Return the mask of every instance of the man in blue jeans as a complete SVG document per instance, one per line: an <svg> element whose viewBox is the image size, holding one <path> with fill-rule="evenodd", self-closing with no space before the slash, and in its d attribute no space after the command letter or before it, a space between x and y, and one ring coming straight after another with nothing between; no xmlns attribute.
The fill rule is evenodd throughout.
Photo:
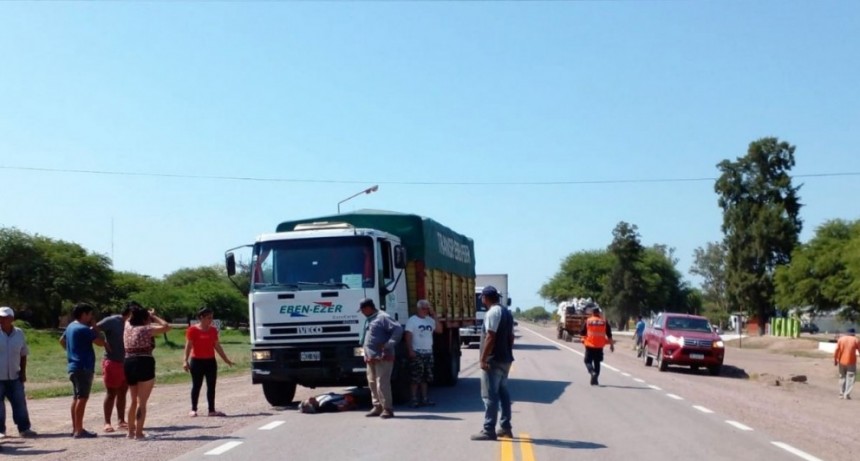
<svg viewBox="0 0 860 461"><path fill-rule="evenodd" d="M485 414L483 428L480 432L471 436L471 440L495 440L499 437L513 438L511 419L511 400L507 385L509 371L514 360L512 350L514 341L513 324L513 317L509 309L500 305L498 291L493 286L485 286L482 291L482 304L489 308L485 317L482 332L480 357L481 377L481 392L485 407ZM500 427L498 431L494 430L498 419ZM501 409L501 419L497 418Z"/></svg>
<svg viewBox="0 0 860 461"><path fill-rule="evenodd" d="M32 430L27 407L24 386L26 379L26 370L28 350L24 333L21 329L13 326L14 312L10 307L0 307L0 438L4 438L6 434L6 424L5 399L10 402L13 420L21 437L36 437L36 432Z"/></svg>

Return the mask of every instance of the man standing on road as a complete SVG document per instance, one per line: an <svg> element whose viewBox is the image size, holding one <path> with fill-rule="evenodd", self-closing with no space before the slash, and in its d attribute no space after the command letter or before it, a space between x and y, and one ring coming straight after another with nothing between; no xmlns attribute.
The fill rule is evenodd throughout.
<svg viewBox="0 0 860 461"><path fill-rule="evenodd" d="M611 351L614 352L614 342L612 338L611 328L608 322L602 317L600 308L592 303L586 307L586 310L591 309L591 315L586 321L581 331L582 341L585 348L584 361L587 369L591 377L590 383L593 387L599 385L598 379L600 372L600 365L603 359L603 349L608 343Z"/></svg>
<svg viewBox="0 0 860 461"><path fill-rule="evenodd" d="M5 400L9 400L14 421L21 437L36 437L36 432L31 429L26 400L24 385L26 381L26 370L28 350L25 336L22 330L13 326L14 312L10 307L0 307L0 439L5 438L6 428Z"/></svg>
<svg viewBox="0 0 860 461"><path fill-rule="evenodd" d="M417 302L417 314L410 317L405 325L405 335L411 374L411 394L412 398L410 406L414 408L421 406L432 406L436 404L428 399L428 383L433 382L433 334L439 331L440 327L430 303L426 299L422 299ZM420 387L420 397L418 393Z"/></svg>
<svg viewBox="0 0 860 461"><path fill-rule="evenodd" d="M635 331L634 343L634 347L637 351L642 343L644 331L646 326L646 324L641 315L640 315L636 324Z"/></svg>
<svg viewBox="0 0 860 461"><path fill-rule="evenodd" d="M485 286L482 291L482 304L488 308L483 324L480 350L481 386L481 395L485 405L484 423L482 431L471 436L471 440L495 440L499 437L513 438L511 418L512 413L510 396L507 385L508 376L514 359L512 351L514 340L513 317L509 309L500 305L500 295L494 286ZM499 431L495 432L495 427L500 409Z"/></svg>
<svg viewBox="0 0 860 461"><path fill-rule="evenodd" d="M838 368L840 379L840 399L851 399L850 394L853 388L855 380L857 364L857 356L860 351L860 342L855 335L856 332L854 328L849 328L846 334L839 338L834 354L834 363Z"/></svg>
<svg viewBox="0 0 860 461"><path fill-rule="evenodd" d="M71 407L71 412L74 438L94 438L98 434L83 429L83 423L86 405L90 394L94 375L95 359L94 344L104 347L105 341L91 326L94 314L94 309L90 304L80 303L73 308L72 315L75 320L69 324L60 340L60 344L66 349L67 355L69 378L73 386L73 401Z"/></svg>
<svg viewBox="0 0 860 461"><path fill-rule="evenodd" d="M123 334L126 322L130 316L132 305L138 305L133 301L129 301L120 314L108 316L97 323L96 330L104 333L107 344L102 362L103 381L106 391L103 407L104 415L104 431L110 433L116 431L111 423L111 416L115 405L118 416L118 427L123 430L128 428L125 418L126 395L128 388L124 372L124 362L125 352Z"/></svg>
<svg viewBox="0 0 860 461"><path fill-rule="evenodd" d="M366 298L359 303L359 311L366 317L360 338L360 342L363 346L368 386L371 392L373 408L366 416L371 417L378 416L385 419L394 418L391 379L395 357L395 348L402 338L403 330L401 325L384 312L378 311L372 299Z"/></svg>

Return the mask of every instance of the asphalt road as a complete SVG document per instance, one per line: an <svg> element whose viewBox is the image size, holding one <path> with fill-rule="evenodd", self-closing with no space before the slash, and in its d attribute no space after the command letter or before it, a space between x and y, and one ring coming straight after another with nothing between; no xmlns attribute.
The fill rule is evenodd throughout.
<svg viewBox="0 0 860 461"><path fill-rule="evenodd" d="M579 344L563 343L551 338L551 330L520 325L510 384L513 400L514 439L491 442L472 442L468 437L481 429L483 405L479 396L477 349L464 349L460 382L456 387L431 389L437 406L431 409L398 410L394 419L365 418L363 411L311 415L283 411L174 459L181 460L242 460L251 459L356 460L434 459L439 460L631 460L642 461L676 459L727 460L818 460L814 455L802 451L771 435L704 406L697 399L697 379L720 379L706 376L674 376L670 379L623 354L608 354L598 387L589 386Z"/></svg>

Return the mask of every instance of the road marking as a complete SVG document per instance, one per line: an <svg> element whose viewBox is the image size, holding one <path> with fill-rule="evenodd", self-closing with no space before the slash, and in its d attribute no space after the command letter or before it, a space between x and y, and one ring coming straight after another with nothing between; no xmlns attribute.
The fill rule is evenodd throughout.
<svg viewBox="0 0 860 461"><path fill-rule="evenodd" d="M645 383L645 381L643 379L639 378L634 378L634 381L641 383Z"/></svg>
<svg viewBox="0 0 860 461"><path fill-rule="evenodd" d="M620 370L612 366L607 364L603 364L603 368L604 367L615 372L619 372Z"/></svg>
<svg viewBox="0 0 860 461"><path fill-rule="evenodd" d="M232 442L227 442L216 448L209 451L204 454L206 455L220 455L242 444L244 442L236 441L230 441Z"/></svg>
<svg viewBox="0 0 860 461"><path fill-rule="evenodd" d="M535 459L533 450L532 439L528 433L519 433L520 441L520 448L522 457L522 461L534 461Z"/></svg>
<svg viewBox="0 0 860 461"><path fill-rule="evenodd" d="M697 405L693 405L693 409L694 408L704 413L710 414L715 412L705 407Z"/></svg>
<svg viewBox="0 0 860 461"><path fill-rule="evenodd" d="M501 443L500 452L501 450L501 461L514 461L513 439L506 437L500 439Z"/></svg>
<svg viewBox="0 0 860 461"><path fill-rule="evenodd" d="M816 457L802 451L789 445L782 442L772 441L771 443L776 446L808 461L823 461Z"/></svg>
<svg viewBox="0 0 860 461"><path fill-rule="evenodd" d="M572 348L557 342L549 338L548 338L541 334L530 329L520 327L523 329L532 333L557 347L560 347L568 350L580 356L584 357L584 353L578 351Z"/></svg>
<svg viewBox="0 0 860 461"><path fill-rule="evenodd" d="M271 430L285 423L285 421L274 421L272 422L260 427L259 430Z"/></svg>
<svg viewBox="0 0 860 461"><path fill-rule="evenodd" d="M655 385L648 385L648 387L654 390L661 391L659 390L663 390L661 388Z"/></svg>
<svg viewBox="0 0 860 461"><path fill-rule="evenodd" d="M753 429L741 423L734 421L730 420L726 420L725 422L741 430L746 431L753 431Z"/></svg>
<svg viewBox="0 0 860 461"><path fill-rule="evenodd" d="M676 400L683 400L683 398L677 395L669 393L667 393L666 396Z"/></svg>
<svg viewBox="0 0 860 461"><path fill-rule="evenodd" d="M621 373L621 374L626 377L631 377L631 374L624 372Z"/></svg>

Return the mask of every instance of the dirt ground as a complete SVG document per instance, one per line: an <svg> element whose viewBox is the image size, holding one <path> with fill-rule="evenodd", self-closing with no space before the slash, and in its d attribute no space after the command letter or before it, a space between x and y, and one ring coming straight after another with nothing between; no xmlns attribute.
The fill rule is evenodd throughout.
<svg viewBox="0 0 860 461"><path fill-rule="evenodd" d="M817 342L805 337L800 339L766 337L745 339L728 343L726 365L721 377L712 377L704 373L694 374L682 369L661 373L652 368L642 372L684 390L688 396L711 409L771 435L825 460L856 460L860 454L860 444L856 435L860 414L860 392L851 402L837 398L837 374L830 354L816 352ZM104 394L94 394L89 401L84 426L99 433L97 439L75 440L70 437L70 397L28 401L33 428L41 435L34 439L18 438L7 407L7 436L2 442L2 455L23 456L41 460L86 460L91 461L139 457L141 448L146 450L148 461L167 460L214 440L220 439L257 420L292 409L274 409L266 403L259 388L250 386L248 375L219 378L217 397L218 409L227 413L228 417L188 417L190 385L184 384L157 386L153 393L147 420L147 432L151 437L144 441L127 440L121 432L109 434L103 432L102 402ZM619 346L610 362L633 370L643 365L635 358L630 337L621 337ZM300 387L295 398L301 400L320 391ZM804 382L790 381L793 376L805 376ZM200 397L205 409L205 397Z"/></svg>

